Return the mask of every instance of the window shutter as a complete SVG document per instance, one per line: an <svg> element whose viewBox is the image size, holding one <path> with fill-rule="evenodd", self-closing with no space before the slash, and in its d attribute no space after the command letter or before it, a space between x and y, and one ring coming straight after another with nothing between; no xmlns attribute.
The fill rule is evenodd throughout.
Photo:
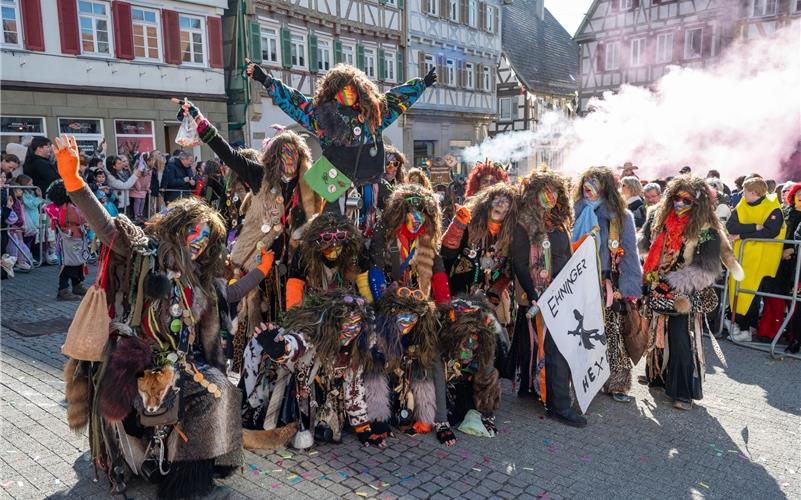
<svg viewBox="0 0 801 500"><path fill-rule="evenodd" d="M250 58L252 62L259 64L263 62L262 56L261 33L261 25L257 22L250 22Z"/></svg>
<svg viewBox="0 0 801 500"><path fill-rule="evenodd" d="M386 78L386 65L385 52L383 48L378 48L377 54L378 78L379 81L384 81Z"/></svg>
<svg viewBox="0 0 801 500"><path fill-rule="evenodd" d="M605 52L605 48L603 44L597 42L596 49L596 72L600 72L604 71L605 63L604 58Z"/></svg>
<svg viewBox="0 0 801 500"><path fill-rule="evenodd" d="M179 17L177 12L169 10L162 10L162 33L164 45L164 57L165 63L180 65L181 61L180 32L179 25Z"/></svg>
<svg viewBox="0 0 801 500"><path fill-rule="evenodd" d="M343 62L342 46L342 42L336 38L333 43L334 55L334 63L337 64Z"/></svg>
<svg viewBox="0 0 801 500"><path fill-rule="evenodd" d="M20 5L23 29L24 41L24 46L27 50L36 51L45 51L43 32L42 13L40 0L21 0Z"/></svg>
<svg viewBox="0 0 801 500"><path fill-rule="evenodd" d="M307 37L308 55L309 65L309 69L311 73L316 73L319 71L318 64L318 39L316 35L310 32Z"/></svg>
<svg viewBox="0 0 801 500"><path fill-rule="evenodd" d="M483 2L479 2L478 13L478 18L477 23L478 29L483 31L486 29L485 22L485 18L486 4Z"/></svg>
<svg viewBox="0 0 801 500"><path fill-rule="evenodd" d="M280 36L281 40L282 56L282 66L285 68L291 68L292 64L291 59L291 34L290 30L286 27L282 27Z"/></svg>
<svg viewBox="0 0 801 500"><path fill-rule="evenodd" d="M713 35L712 31L712 26L708 24L703 27L702 44L702 53L703 57L707 57L711 56L712 52Z"/></svg>
<svg viewBox="0 0 801 500"><path fill-rule="evenodd" d="M365 66L364 47L361 43L357 43L356 48L356 64L359 69L363 71L365 70Z"/></svg>
<svg viewBox="0 0 801 500"><path fill-rule="evenodd" d="M612 0L611 3L611 8L614 12L615 11L619 10L619 0Z"/></svg>
<svg viewBox="0 0 801 500"><path fill-rule="evenodd" d="M494 9L493 24L493 33L498 34L500 16L500 10L494 7L489 7Z"/></svg>
<svg viewBox="0 0 801 500"><path fill-rule="evenodd" d="M465 25L468 25L468 0L458 0L460 1L459 6L460 4L460 22Z"/></svg>
<svg viewBox="0 0 801 500"><path fill-rule="evenodd" d="M397 76L397 81L401 83L405 83L405 55L403 51L399 51L396 55L396 60L397 68L396 72Z"/></svg>
<svg viewBox="0 0 801 500"><path fill-rule="evenodd" d="M418 76L421 78L425 76L427 72L426 70L425 59L425 55L422 51L418 51Z"/></svg>
<svg viewBox="0 0 801 500"><path fill-rule="evenodd" d="M134 54L131 9L130 3L119 1L113 1L111 5L112 19L114 34L113 32L116 56L118 59L129 60L134 60Z"/></svg>
<svg viewBox="0 0 801 500"><path fill-rule="evenodd" d="M475 76L476 88L483 91L484 90L483 68L483 64L476 64L476 72Z"/></svg>
<svg viewBox="0 0 801 500"><path fill-rule="evenodd" d="M633 9L638 9L640 6L640 0L633 0L632 6L633 4Z"/></svg>
<svg viewBox="0 0 801 500"><path fill-rule="evenodd" d="M428 14L430 9L429 2L434 1L438 1L436 0L422 0L422 9L424 14Z"/></svg>
<svg viewBox="0 0 801 500"><path fill-rule="evenodd" d="M81 53L78 24L77 2L73 0L57 0L57 4L60 30L61 53L68 54L76 55Z"/></svg>
<svg viewBox="0 0 801 500"><path fill-rule="evenodd" d="M679 29L674 33L673 56L672 62L677 62L683 60L683 55L684 41L685 35L683 30Z"/></svg>
<svg viewBox="0 0 801 500"><path fill-rule="evenodd" d="M460 59L457 63L457 80L456 87L464 88L466 84L465 79L465 61Z"/></svg>
<svg viewBox="0 0 801 500"><path fill-rule="evenodd" d="M445 66L444 55L437 55L435 59L435 64L437 68L438 80L442 85L448 85L447 74L444 67Z"/></svg>
<svg viewBox="0 0 801 500"><path fill-rule="evenodd" d="M404 8L404 0L397 0L397 3L398 9L403 10Z"/></svg>
<svg viewBox="0 0 801 500"><path fill-rule="evenodd" d="M440 2L440 7L439 12L440 18L445 19L449 19L449 0L439 0Z"/></svg>
<svg viewBox="0 0 801 500"><path fill-rule="evenodd" d="M207 17L207 27L209 44L209 66L213 68L224 68L222 45L221 17Z"/></svg>

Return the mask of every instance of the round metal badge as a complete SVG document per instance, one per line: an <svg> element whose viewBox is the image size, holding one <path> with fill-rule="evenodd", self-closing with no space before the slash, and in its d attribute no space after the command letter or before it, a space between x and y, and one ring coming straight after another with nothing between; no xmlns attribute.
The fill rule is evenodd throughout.
<svg viewBox="0 0 801 500"><path fill-rule="evenodd" d="M335 168L331 168L327 173L328 177L332 179L336 178L337 176L337 171Z"/></svg>
<svg viewBox="0 0 801 500"><path fill-rule="evenodd" d="M355 128L354 126L353 132L356 137L358 137L361 135L362 131L361 127L357 126Z"/></svg>
<svg viewBox="0 0 801 500"><path fill-rule="evenodd" d="M262 224L261 228L261 232L266 234L267 233L270 231L271 227L270 225L265 223L266 224Z"/></svg>
<svg viewBox="0 0 801 500"><path fill-rule="evenodd" d="M178 304L172 304L169 309L170 315L175 318L181 317L183 313L183 308Z"/></svg>
<svg viewBox="0 0 801 500"><path fill-rule="evenodd" d="M332 194L336 192L337 189L335 185L332 184L327 186L327 191Z"/></svg>

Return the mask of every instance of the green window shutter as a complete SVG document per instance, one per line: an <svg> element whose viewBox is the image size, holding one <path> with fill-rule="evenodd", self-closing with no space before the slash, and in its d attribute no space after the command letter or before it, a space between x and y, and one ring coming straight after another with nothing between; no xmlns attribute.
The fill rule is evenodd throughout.
<svg viewBox="0 0 801 500"><path fill-rule="evenodd" d="M285 27L281 28L281 33L282 63L283 68L291 68L292 65L291 60L291 33L289 29Z"/></svg>
<svg viewBox="0 0 801 500"><path fill-rule="evenodd" d="M383 82L386 78L386 67L385 52L383 48L379 48L377 57L378 73L378 80Z"/></svg>
<svg viewBox="0 0 801 500"><path fill-rule="evenodd" d="M404 0L397 0L397 5L400 10L403 10L404 6Z"/></svg>
<svg viewBox="0 0 801 500"><path fill-rule="evenodd" d="M365 67L364 47L361 43L357 43L356 48L356 65L360 70L364 71Z"/></svg>
<svg viewBox="0 0 801 500"><path fill-rule="evenodd" d="M250 41L251 45L250 58L254 63L260 64L262 61L261 29L259 22L250 22Z"/></svg>
<svg viewBox="0 0 801 500"><path fill-rule="evenodd" d="M309 58L308 56L309 64L309 68L310 72L315 73L319 72L318 65L318 41L317 36L312 33L310 33L307 38L308 46Z"/></svg>
<svg viewBox="0 0 801 500"><path fill-rule="evenodd" d="M397 59L396 64L397 62L397 81L401 83L405 82L405 57L403 52L399 51L396 55Z"/></svg>
<svg viewBox="0 0 801 500"><path fill-rule="evenodd" d="M337 64L342 62L343 60L342 49L342 43L340 40L336 39L333 43L334 51L334 63Z"/></svg>

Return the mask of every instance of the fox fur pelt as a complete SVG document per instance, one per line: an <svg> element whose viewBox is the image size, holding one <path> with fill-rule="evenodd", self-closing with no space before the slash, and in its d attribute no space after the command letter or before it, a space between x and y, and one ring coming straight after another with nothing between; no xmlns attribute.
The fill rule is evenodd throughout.
<svg viewBox="0 0 801 500"><path fill-rule="evenodd" d="M150 346L144 341L136 337L119 336L113 351L109 357L99 389L99 406L101 414L106 420L113 422L122 420L129 414L133 407L134 399L138 396L137 377L152 365L152 352Z"/></svg>
<svg viewBox="0 0 801 500"><path fill-rule="evenodd" d="M290 440L294 437L298 429L298 422L293 422L285 426L268 430L259 430L243 429L243 447L246 449L275 449L285 447Z"/></svg>
<svg viewBox="0 0 801 500"><path fill-rule="evenodd" d="M82 432L86 427L88 423L90 414L89 399L89 381L88 374L86 370L86 364L71 358L66 361L64 368L65 398L67 405L67 419L70 430L76 433Z"/></svg>

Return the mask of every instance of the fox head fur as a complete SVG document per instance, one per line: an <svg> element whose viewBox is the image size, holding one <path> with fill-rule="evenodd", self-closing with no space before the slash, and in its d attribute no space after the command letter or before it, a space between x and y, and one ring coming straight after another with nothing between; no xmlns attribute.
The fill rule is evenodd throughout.
<svg viewBox="0 0 801 500"><path fill-rule="evenodd" d="M138 391L143 403L145 410L149 413L157 412L169 390L175 385L177 378L177 374L172 366L166 366L161 368L145 370L144 374L137 379Z"/></svg>

